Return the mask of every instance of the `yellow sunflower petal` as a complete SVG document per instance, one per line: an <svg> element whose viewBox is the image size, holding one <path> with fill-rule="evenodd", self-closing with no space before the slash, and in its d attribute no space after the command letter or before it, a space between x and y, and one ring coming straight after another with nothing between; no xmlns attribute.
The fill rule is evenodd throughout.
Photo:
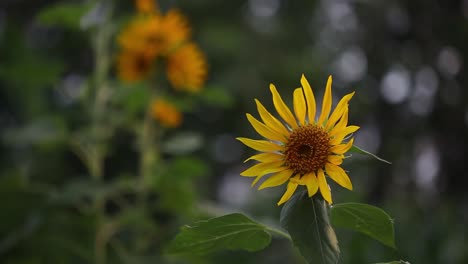
<svg viewBox="0 0 468 264"><path fill-rule="evenodd" d="M327 159L328 162L335 165L341 165L343 161L343 155L329 155Z"/></svg>
<svg viewBox="0 0 468 264"><path fill-rule="evenodd" d="M328 79L324 96L322 104L322 109L318 122L319 125L322 125L327 119L329 115L331 109L332 101L332 93L331 89L332 83L332 76L330 75Z"/></svg>
<svg viewBox="0 0 468 264"><path fill-rule="evenodd" d="M298 185L296 182L292 181L290 181L287 186L286 192L284 194L281 198L279 202L277 204L278 206L288 201L294 193L298 186ZM297 177L299 176L294 176Z"/></svg>
<svg viewBox="0 0 468 264"><path fill-rule="evenodd" d="M296 120L288 107L284 102L281 97L276 88L273 84L270 84L270 90L272 94L273 98L273 102L276 109L278 113L283 119L291 128L296 129L298 126Z"/></svg>
<svg viewBox="0 0 468 264"><path fill-rule="evenodd" d="M301 80L301 84L303 88L305 96L307 102L308 118L310 124L314 123L315 119L316 109L316 103L314 95L310 85L304 75L302 75Z"/></svg>
<svg viewBox="0 0 468 264"><path fill-rule="evenodd" d="M331 145L336 145L341 143L346 136L356 131L361 127L357 126L349 126L345 128L338 132L330 142Z"/></svg>
<svg viewBox="0 0 468 264"><path fill-rule="evenodd" d="M260 163L256 164L244 171L240 173L241 176L252 177L258 177L271 173L273 173L281 171L286 169L288 168L283 165L285 163L282 161L278 161L280 162L276 162Z"/></svg>
<svg viewBox="0 0 468 264"><path fill-rule="evenodd" d="M258 151L265 152L274 152L278 151L283 150L283 146L278 145L269 141L263 140L256 140L240 137L237 138L237 140L241 141L241 142L249 147Z"/></svg>
<svg viewBox="0 0 468 264"><path fill-rule="evenodd" d="M345 96L341 99L327 122L326 127L327 132L329 129L333 127L343 114L345 110L348 106L348 103L351 99L355 93L356 92L353 92Z"/></svg>
<svg viewBox="0 0 468 264"><path fill-rule="evenodd" d="M280 141L284 141L284 137L274 131L270 128L259 121L249 114L246 114L248 120L256 131L262 136L265 138L272 140Z"/></svg>
<svg viewBox="0 0 468 264"><path fill-rule="evenodd" d="M334 146L331 147L330 150L331 153L338 154L338 155L346 153L352 146L354 141L354 139L353 137L350 141L345 144L342 144Z"/></svg>
<svg viewBox="0 0 468 264"><path fill-rule="evenodd" d="M266 180L260 185L259 190L270 187L273 187L278 186L284 183L290 178L293 173L293 170L289 169L282 171L275 174L270 177Z"/></svg>
<svg viewBox="0 0 468 264"><path fill-rule="evenodd" d="M324 173L322 169L319 169L317 172L317 178L320 191L321 194L324 199L330 204L332 204L332 201L331 192L327 183L325 177Z"/></svg>
<svg viewBox="0 0 468 264"><path fill-rule="evenodd" d="M346 107L340 119L332 129L330 130L329 135L332 136L336 135L338 132L346 127L348 122L348 116L349 112L348 107Z"/></svg>
<svg viewBox="0 0 468 264"><path fill-rule="evenodd" d="M306 109L307 109L302 88L298 88L294 90L293 97L293 102L294 110L296 117L301 125L305 125Z"/></svg>
<svg viewBox="0 0 468 264"><path fill-rule="evenodd" d="M265 124L267 126L278 133L283 136L287 139L289 135L289 132L283 124L266 110L266 109L261 103L259 100L255 99L255 101L257 105L257 109L259 113L261 118Z"/></svg>
<svg viewBox="0 0 468 264"><path fill-rule="evenodd" d="M305 174L302 178L303 183L306 185L308 192L308 196L311 197L315 194L317 193L319 187L316 175L314 172L310 172L312 173Z"/></svg>
<svg viewBox="0 0 468 264"><path fill-rule="evenodd" d="M348 189L351 190L353 189L351 181L349 177L345 171L340 167L332 164L330 163L326 163L325 166L326 174L337 183L343 187Z"/></svg>
<svg viewBox="0 0 468 264"><path fill-rule="evenodd" d="M279 161L283 159L284 157L283 155L275 153L261 153L252 156L245 160L244 163L250 160L255 160L261 162L268 162Z"/></svg>

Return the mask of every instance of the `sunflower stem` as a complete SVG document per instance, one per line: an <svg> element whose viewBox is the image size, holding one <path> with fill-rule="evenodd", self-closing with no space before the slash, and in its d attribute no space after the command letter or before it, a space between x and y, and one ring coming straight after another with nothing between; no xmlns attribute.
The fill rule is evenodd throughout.
<svg viewBox="0 0 468 264"><path fill-rule="evenodd" d="M287 233L281 230L271 227L265 226L266 230L267 230L273 234L287 239L291 241L292 241L292 240L291 236Z"/></svg>

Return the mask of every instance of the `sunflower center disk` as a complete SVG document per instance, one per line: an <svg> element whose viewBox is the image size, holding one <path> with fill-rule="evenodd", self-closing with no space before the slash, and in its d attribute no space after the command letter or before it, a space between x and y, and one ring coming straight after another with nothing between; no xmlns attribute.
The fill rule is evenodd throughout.
<svg viewBox="0 0 468 264"><path fill-rule="evenodd" d="M330 146L328 133L323 130L322 128L315 125L307 125L296 129L291 133L289 140L286 144L285 149L286 165L296 173L298 173L302 175L307 173L314 172L325 165L329 152Z"/></svg>

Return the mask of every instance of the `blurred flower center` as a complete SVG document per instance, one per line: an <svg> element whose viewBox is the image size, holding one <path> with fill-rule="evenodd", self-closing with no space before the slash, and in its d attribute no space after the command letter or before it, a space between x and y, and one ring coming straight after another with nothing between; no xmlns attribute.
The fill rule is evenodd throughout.
<svg viewBox="0 0 468 264"><path fill-rule="evenodd" d="M286 144L284 153L286 158L286 163L288 167L292 169L297 173L302 175L307 173L314 172L326 164L330 149L329 135L326 131L317 125L309 124L309 125L297 128L291 134L289 140Z"/></svg>
<svg viewBox="0 0 468 264"><path fill-rule="evenodd" d="M146 56L140 55L135 58L135 66L138 72L147 72L149 67L150 69L152 62L145 57Z"/></svg>

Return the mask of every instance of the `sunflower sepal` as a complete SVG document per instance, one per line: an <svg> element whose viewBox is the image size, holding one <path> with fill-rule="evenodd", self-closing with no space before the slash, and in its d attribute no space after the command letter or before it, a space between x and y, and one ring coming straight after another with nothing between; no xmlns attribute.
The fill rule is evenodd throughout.
<svg viewBox="0 0 468 264"><path fill-rule="evenodd" d="M351 202L332 205L328 202L318 193L309 198L307 190L303 190L295 193L284 205L281 212L280 219L281 226L289 232L292 242L308 263L315 263L326 264L339 262L340 254L340 250L338 240L333 228L344 228L359 232L368 236L391 248L396 249L394 234L394 225L393 220L386 212L379 208L368 204Z"/></svg>
<svg viewBox="0 0 468 264"><path fill-rule="evenodd" d="M286 202L281 211L280 220L281 226L288 231L294 244L308 263L333 264L338 263L340 256L340 250L335 232L331 224L329 216L330 205L318 194L308 197L307 190L297 192Z"/></svg>

